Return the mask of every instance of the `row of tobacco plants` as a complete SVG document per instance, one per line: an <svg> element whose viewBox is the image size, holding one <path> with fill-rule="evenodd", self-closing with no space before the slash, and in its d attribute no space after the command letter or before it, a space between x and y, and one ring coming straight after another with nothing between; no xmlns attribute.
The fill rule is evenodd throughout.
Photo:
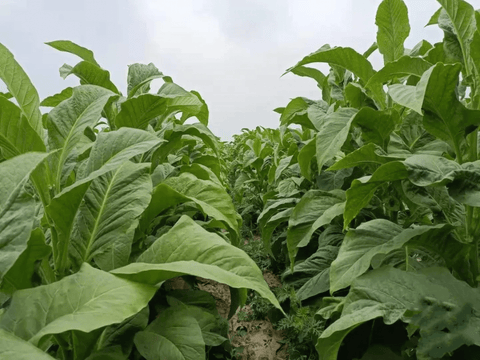
<svg viewBox="0 0 480 360"><path fill-rule="evenodd" d="M320 330L310 345L318 354L296 354L297 359L318 358L323 360L352 359L480 359L480 293L479 289L480 211L480 169L478 131L480 123L480 12L463 0L438 0L440 7L427 24L439 26L444 35L443 41L433 44L422 40L411 50L403 45L410 32L407 8L402 0L383 0L376 13L377 39L363 55L350 48L324 46L301 60L286 72L313 79L321 91L321 101L295 97L285 107L274 110L280 114L280 128L245 130L235 137L229 149L231 166L228 178L235 205L253 231L261 231L264 246L269 255L273 269L280 272L284 285L294 289L293 293L279 300L292 317L305 320L311 314ZM376 50L383 56L384 66L376 72L368 58ZM330 67L328 75L306 64L327 63Z"/></svg>
<svg viewBox="0 0 480 360"><path fill-rule="evenodd" d="M41 101L31 81L6 47L0 44L0 77L8 89L0 98L0 358L11 360L37 359L92 360L158 359L189 360L212 358L229 358L232 351L228 338L228 322L218 314L214 297L195 286L199 277L229 285L231 294L230 316L245 302L247 289L253 289L281 310L280 305L267 286L257 265L238 246L241 220L226 189L226 165L218 155L222 145L208 129L208 107L198 92L185 90L151 64L133 64L128 67L127 94L122 95L106 71L100 67L91 51L69 41L55 41L47 44L55 49L76 55L82 60L74 66L64 64L60 69L61 77L74 76L80 79L80 86L66 89ZM166 290L165 282L181 275L191 285L189 290ZM153 79L162 79L164 83L156 92L150 91Z"/></svg>

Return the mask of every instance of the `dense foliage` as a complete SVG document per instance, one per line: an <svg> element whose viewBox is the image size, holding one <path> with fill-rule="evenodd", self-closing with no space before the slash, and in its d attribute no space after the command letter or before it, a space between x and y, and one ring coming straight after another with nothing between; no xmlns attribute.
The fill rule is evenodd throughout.
<svg viewBox="0 0 480 360"><path fill-rule="evenodd" d="M59 75L79 77L80 84L40 101L37 91L10 51L0 44L0 77L8 88L0 97L0 357L13 360L36 359L92 360L99 359L195 360L231 357L227 320L219 315L213 296L195 286L199 277L229 285L231 297L230 317L248 300L254 315L271 318L286 335L291 359L480 359L480 168L478 130L480 123L480 13L464 0L438 0L441 7L428 22L444 31L443 41L433 44L421 40L412 50L403 47L410 30L407 8L402 0L383 0L376 13L377 40L363 55L350 48L325 45L286 71L313 80L321 91L321 99L294 98L283 108L274 109L281 116L279 129L245 129L230 143L223 143L208 130L208 107L198 92L183 89L151 64L129 65L126 96L122 95L91 51L69 41L48 42L49 47L76 55L82 60L74 66L62 65ZM261 274L265 268L280 274L283 286L272 293ZM368 57L377 50L384 58L384 67L375 71ZM182 276L190 289L172 289L168 280ZM328 75L306 64L325 63L331 66ZM154 79L165 81L156 93L150 90Z"/></svg>
<svg viewBox="0 0 480 360"><path fill-rule="evenodd" d="M316 313L316 319L325 325L325 329L315 341L319 357L326 360L359 358L420 359L480 358L480 299L479 284L480 200L480 167L478 139L480 120L480 13L465 1L439 0L441 7L432 17L428 25L438 25L444 32L444 41L434 44L422 41L412 49L404 49L404 43L410 32L407 8L402 0L383 0L376 13L377 41L363 55L350 48L324 46L301 60L286 72L315 80L323 97L317 101L299 97L291 100L285 108L275 109L281 114L279 130L256 128L235 138L233 145L236 166L230 179L236 199L247 218L257 218L265 247L275 263L285 264L282 279L284 283L294 287L296 299ZM377 49L383 57L385 66L376 72L368 59ZM325 63L331 65L328 75L306 64ZM242 201L242 193L253 197L246 205Z"/></svg>
<svg viewBox="0 0 480 360"><path fill-rule="evenodd" d="M53 41L47 45L79 56L83 60L74 66L64 65L59 69L62 76L78 76L81 84L40 101L33 84L8 50L0 44L0 77L9 89L0 95L0 245L0 306L0 358L5 359L160 359L205 359L207 355L225 358L230 354L227 321L218 314L214 299L209 293L195 289L196 277L214 280L231 286L230 317L245 300L247 288L252 289L279 308L279 304L265 282L257 265L238 246L241 221L225 188L225 165L218 157L219 141L208 129L208 107L197 92L184 90L152 65L134 64L128 67L128 96L123 96L109 78L109 73L98 65L92 52L69 41ZM194 285L192 290L168 289L161 284L177 276L184 276ZM150 92L151 81L159 77L165 82L155 94ZM39 107L49 107L50 111L42 115ZM199 121L186 123L193 116Z"/></svg>

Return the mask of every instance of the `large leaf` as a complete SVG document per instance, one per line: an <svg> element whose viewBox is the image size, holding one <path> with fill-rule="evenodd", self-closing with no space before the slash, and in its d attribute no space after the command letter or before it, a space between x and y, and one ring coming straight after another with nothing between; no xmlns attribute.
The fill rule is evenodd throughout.
<svg viewBox="0 0 480 360"><path fill-rule="evenodd" d="M295 207L290 217L287 235L287 244L290 260L293 267L298 249L297 247L302 247L307 246L313 233L320 227L328 224L337 216L343 214L343 205L345 201L345 193L341 190L334 190L330 192L326 192L317 190L311 190L306 193Z"/></svg>
<svg viewBox="0 0 480 360"><path fill-rule="evenodd" d="M226 284L235 288L249 288L255 290L263 297L267 299L275 306L280 309L280 305L264 281L262 273L256 264L241 250L227 243L220 237L203 229L187 216L182 216L172 229L158 239L137 259L137 263L133 263L122 268L113 270L112 273L142 283L155 284L171 278L186 274L202 277Z"/></svg>
<svg viewBox="0 0 480 360"><path fill-rule="evenodd" d="M52 110L48 116L48 138L50 149L62 149L54 155L56 156L53 162L53 172L55 176L55 184L59 193L62 181L66 179L75 165L76 156L80 154L78 147L83 141L85 137L84 132L87 127L93 128L101 117L101 113L108 100L113 93L100 87L89 85L85 85L74 88L72 97L63 102Z"/></svg>
<svg viewBox="0 0 480 360"><path fill-rule="evenodd" d="M420 226L413 228L402 229L399 225L383 219L376 219L363 223L355 229L351 229L344 238L338 256L332 263L330 273L331 293L350 286L354 280L368 270L374 257L385 255L393 251L401 248L411 239L418 236L433 237L438 239L442 233L445 233L444 224L435 226Z"/></svg>
<svg viewBox="0 0 480 360"><path fill-rule="evenodd" d="M407 38L410 32L410 28L407 8L403 0L383 0L379 6L376 15L376 25L378 26L377 39L378 48L381 54L383 54L385 63L391 62L397 60L404 55L404 42Z"/></svg>
<svg viewBox="0 0 480 360"><path fill-rule="evenodd" d="M343 108L325 117L325 122L321 129L316 136L316 154L318 167L318 171L320 172L324 164L329 160L335 157L345 142L349 133L352 122L354 120L358 110L351 108Z"/></svg>
<svg viewBox="0 0 480 360"><path fill-rule="evenodd" d="M467 74L469 73L470 49L470 44L476 29L475 12L474 8L468 3L462 0L437 0L445 10L439 13L438 22L440 27L445 31L446 39L447 41L448 37L449 32L454 35L459 44L465 65L467 69ZM444 18L447 17L448 21Z"/></svg>
<svg viewBox="0 0 480 360"><path fill-rule="evenodd" d="M326 170L329 171L344 169L362 165L375 164L381 165L397 159L389 156L382 148L377 145L370 143L348 154L343 158L338 161L333 165Z"/></svg>
<svg viewBox="0 0 480 360"><path fill-rule="evenodd" d="M99 65L94 58L94 55L92 51L76 44L71 41L67 40L59 40L55 41L44 43L58 50L63 52L67 52L78 56L84 60L93 64L100 66Z"/></svg>
<svg viewBox="0 0 480 360"><path fill-rule="evenodd" d="M8 88L9 93L14 96L22 112L32 127L37 133L42 140L44 135L42 121L42 116L39 109L40 101L38 93L25 72L15 59L13 55L4 45L0 44L0 78L4 81Z"/></svg>
<svg viewBox="0 0 480 360"><path fill-rule="evenodd" d="M287 72L292 71L292 69L302 65L318 62L331 64L340 66L350 71L358 77L365 83L374 75L375 71L369 61L364 57L351 48L345 47L336 47L332 48L322 47L321 49L305 57L293 67L287 70Z"/></svg>
<svg viewBox="0 0 480 360"><path fill-rule="evenodd" d="M146 129L150 120L154 119L166 112L169 99L153 94L140 94L142 95L129 99L121 104L121 109L115 120L116 125L118 128L125 127L130 127L142 129Z"/></svg>
<svg viewBox="0 0 480 360"><path fill-rule="evenodd" d="M238 235L238 231L237 214L230 197L225 190L223 186L208 180L199 179L194 175L190 173L182 173L181 176L169 178L155 187L152 195L152 199L142 218L142 227L144 230L150 222L165 209L178 204L192 201L197 205L202 212L216 220L221 221L227 225L229 229Z"/></svg>
<svg viewBox="0 0 480 360"><path fill-rule="evenodd" d="M65 65L61 68L61 75L64 79L72 74L76 76L80 79L80 83L83 85L87 84L94 85L105 88L117 94L121 94L120 93L114 84L110 81L110 74L108 71L101 68L99 66L87 61L83 61L72 67Z"/></svg>
<svg viewBox="0 0 480 360"><path fill-rule="evenodd" d="M0 355L2 359L15 360L29 360L33 359L37 360L53 360L54 358L49 355L41 350L30 343L18 337L7 331L0 329Z"/></svg>
<svg viewBox="0 0 480 360"><path fill-rule="evenodd" d="M39 164L42 161L47 157L47 153L26 153L0 163L0 172L2 176L0 179L0 281L11 268L27 247L27 243L34 225L35 219L35 202L31 195L27 194L25 187L30 175Z"/></svg>
<svg viewBox="0 0 480 360"><path fill-rule="evenodd" d="M160 360L164 359L179 360L199 360L205 358L205 343L202 336L202 331L199 324L195 318L189 314L175 307L171 307L161 312L158 317L144 331L137 333L134 340L137 350L148 360Z"/></svg>
<svg viewBox="0 0 480 360"><path fill-rule="evenodd" d="M35 271L35 263L37 260L45 258L51 254L51 247L45 243L45 237L41 228L37 228L32 231L29 239L27 243L27 247L17 259L12 267L8 270L3 279L1 290L6 293L12 293L17 290L24 289L32 287L32 277Z"/></svg>
<svg viewBox="0 0 480 360"><path fill-rule="evenodd" d="M374 143L380 146L384 149L387 149L388 143L390 139L390 135L395 128L395 125L400 122L400 117L396 111L377 111L369 107L363 107L356 115L353 124L361 128L362 132L362 137L366 143Z"/></svg>
<svg viewBox="0 0 480 360"><path fill-rule="evenodd" d="M407 171L402 163L398 162L390 162L379 167L369 179L357 179L353 181L351 186L346 193L346 202L344 216L344 228L347 228L350 223L358 214L361 209L368 205L374 194L377 188L386 182L404 179L408 176Z"/></svg>
<svg viewBox="0 0 480 360"><path fill-rule="evenodd" d="M163 74L155 67L153 63L149 63L148 65L136 63L128 66L127 87L128 97L132 97L140 91L140 93L145 93L149 90L151 81L158 78L162 78Z"/></svg>
<svg viewBox="0 0 480 360"><path fill-rule="evenodd" d="M7 159L27 152L34 151L45 152L46 150L43 140L35 130L31 126L27 119L22 113L20 109L15 104L4 97L0 97L0 146L2 155Z"/></svg>
<svg viewBox="0 0 480 360"><path fill-rule="evenodd" d="M68 250L70 238L72 232L74 220L84 195L87 190L89 185L93 180L102 175L114 170L133 157L144 153L162 142L156 136L144 131L126 128L121 130L105 133L101 133L94 144L88 161L83 174L78 181L66 188L54 198L46 210L56 226L53 235L54 239L52 243L55 263L58 271L64 271L68 263Z"/></svg>
<svg viewBox="0 0 480 360"><path fill-rule="evenodd" d="M129 257L134 231L138 224L138 219L150 202L152 186L149 172L151 164L136 164L127 162L116 170L103 175L93 181L86 193L80 206L73 227L69 252L77 266L84 262L89 262L94 258L96 264L103 270L108 271L127 264Z"/></svg>
<svg viewBox="0 0 480 360"><path fill-rule="evenodd" d="M441 341L436 348L438 352L446 349L451 352L463 344L479 346L480 342L480 318L478 317L480 300L480 294L465 283L454 278L446 268L424 268L420 273L408 272L388 267L384 267L368 273L356 280L351 288L342 311L342 316L325 330L319 338L316 347L322 359L336 360L338 351L343 340L347 334L362 323L382 316L385 324L390 325L402 318L407 310L418 311L421 304L432 299L448 310L450 316L454 317L464 308L470 309L471 313L466 319L462 319L461 326L449 325L448 331L442 332L442 338L436 338ZM457 320L450 323L458 324ZM441 326L440 331L445 329ZM443 354L435 357L440 358ZM426 310L425 315L429 316Z"/></svg>
<svg viewBox="0 0 480 360"><path fill-rule="evenodd" d="M122 279L103 271L95 269L85 263L79 272L54 283L47 285L15 292L10 305L0 320L0 328L13 332L17 336L36 345L40 345L47 335L58 334L71 330L78 330L86 333L105 326L118 323L135 314L145 307L156 291L155 287L145 284L141 284Z"/></svg>

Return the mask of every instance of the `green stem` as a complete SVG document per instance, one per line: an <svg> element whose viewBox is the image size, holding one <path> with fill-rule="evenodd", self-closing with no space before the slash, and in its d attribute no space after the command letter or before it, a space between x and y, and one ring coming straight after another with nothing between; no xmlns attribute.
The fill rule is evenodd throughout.
<svg viewBox="0 0 480 360"><path fill-rule="evenodd" d="M41 262L40 267L40 273L42 278L46 285L54 282L56 281L55 275L52 268L51 267L48 258L44 258Z"/></svg>

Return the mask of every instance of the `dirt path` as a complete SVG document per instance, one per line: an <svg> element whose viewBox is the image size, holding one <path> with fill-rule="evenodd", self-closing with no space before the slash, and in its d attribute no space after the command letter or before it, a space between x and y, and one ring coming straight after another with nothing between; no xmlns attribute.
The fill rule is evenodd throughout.
<svg viewBox="0 0 480 360"><path fill-rule="evenodd" d="M238 315L239 311L247 312L250 310L248 305L242 309L239 309L229 322L232 345L239 348L243 348L243 352L236 356L242 360L284 360L288 359L285 348L280 350L283 337L281 332L274 329L271 322L268 320L240 321ZM217 308L221 316L227 317L230 306L230 294L228 286L204 279L199 279L199 289L210 292L217 302ZM281 286L279 279L271 273L268 272L263 274L267 283L271 288Z"/></svg>

